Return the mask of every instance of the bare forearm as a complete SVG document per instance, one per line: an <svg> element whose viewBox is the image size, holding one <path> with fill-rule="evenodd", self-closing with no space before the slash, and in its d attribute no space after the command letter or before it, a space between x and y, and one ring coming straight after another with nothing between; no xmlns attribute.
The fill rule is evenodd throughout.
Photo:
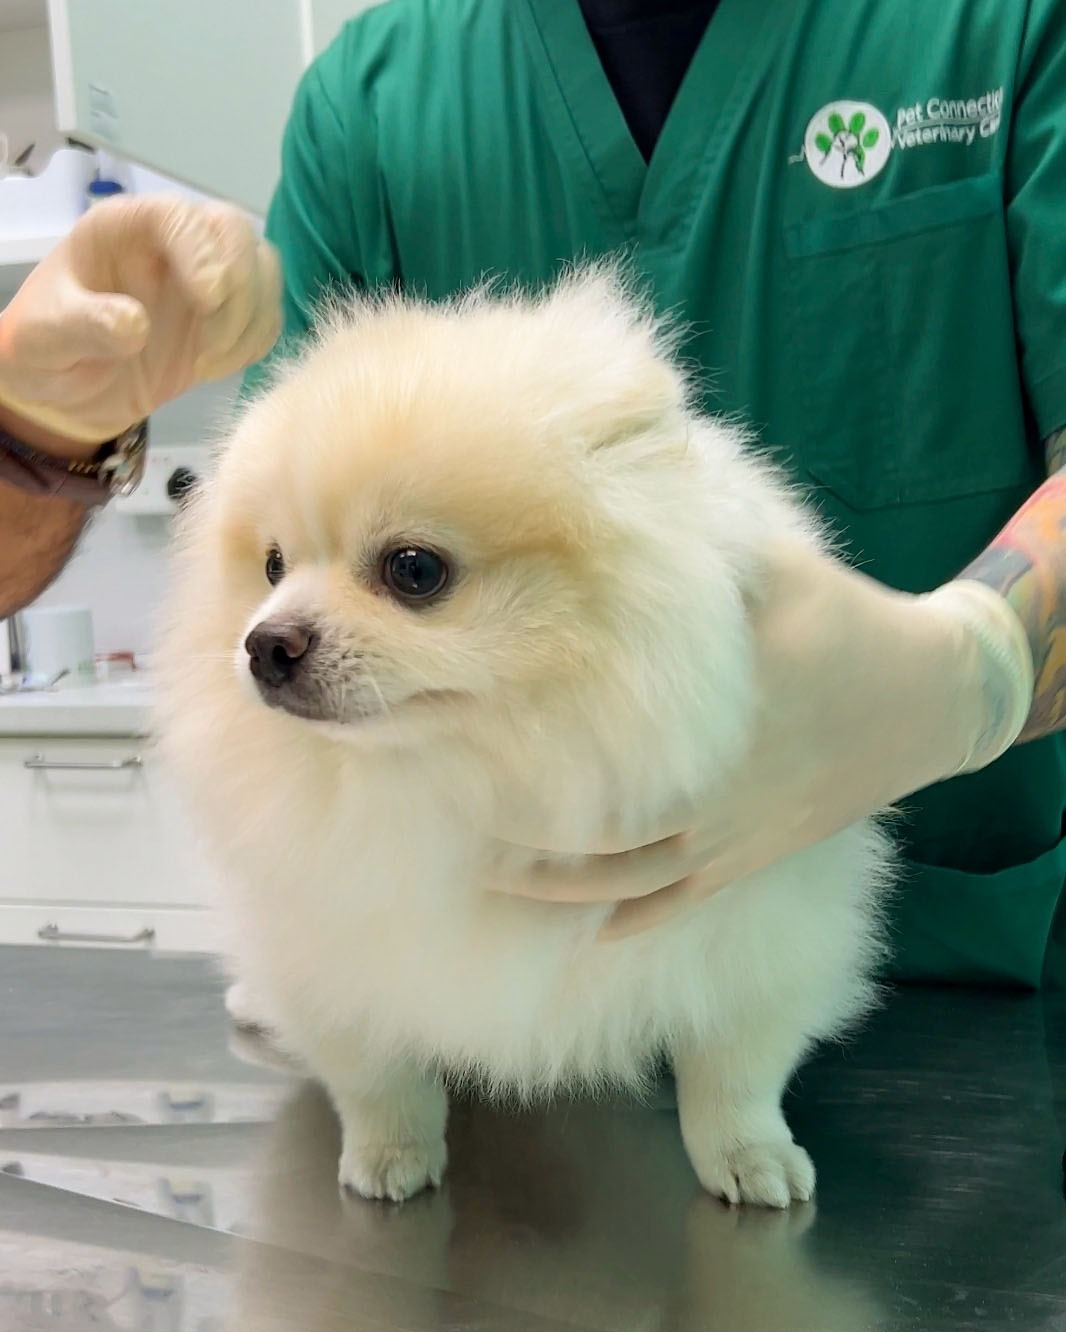
<svg viewBox="0 0 1066 1332"><path fill-rule="evenodd" d="M70 557L86 521L85 508L62 499L28 494L11 485L0 482L0 617L8 615L30 602L52 582ZM75 441L43 428L0 402L0 427L31 447L54 456L73 460L91 457L100 444Z"/></svg>
<svg viewBox="0 0 1066 1332"><path fill-rule="evenodd" d="M965 570L963 577L984 582L1001 593L1018 616L1026 632L1033 655L1035 685L1032 709L1019 740L1035 739L1066 728L1066 428L1046 442L1050 478L1015 515L987 549Z"/></svg>
<svg viewBox="0 0 1066 1332"><path fill-rule="evenodd" d="M53 581L69 558L86 521L86 512L83 507L58 498L32 496L0 481L0 617L5 617L29 603Z"/></svg>

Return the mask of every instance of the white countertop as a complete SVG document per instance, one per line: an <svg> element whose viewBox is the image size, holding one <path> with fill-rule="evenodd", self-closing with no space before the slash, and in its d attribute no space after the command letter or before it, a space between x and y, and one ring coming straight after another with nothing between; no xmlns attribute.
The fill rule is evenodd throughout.
<svg viewBox="0 0 1066 1332"><path fill-rule="evenodd" d="M144 676L99 682L93 685L0 695L0 736L51 735L133 736L148 734L153 699L150 683Z"/></svg>

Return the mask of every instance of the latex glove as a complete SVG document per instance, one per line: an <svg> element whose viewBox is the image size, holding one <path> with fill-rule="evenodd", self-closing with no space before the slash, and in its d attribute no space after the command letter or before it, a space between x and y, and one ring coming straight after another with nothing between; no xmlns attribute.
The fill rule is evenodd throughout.
<svg viewBox="0 0 1066 1332"><path fill-rule="evenodd" d="M74 440L104 443L200 381L221 378L264 356L280 330L279 267L272 247L260 241L248 220L234 207L219 203L199 204L168 196L121 197L94 206L33 271L0 316L0 403L39 427Z"/></svg>
<svg viewBox="0 0 1066 1332"><path fill-rule="evenodd" d="M981 583L954 582L923 598L894 592L816 552L785 544L770 553L766 597L753 612L759 709L752 745L742 766L715 795L695 826L653 830L644 848L591 856L575 868L546 861L506 890L536 899L572 902L620 901L602 936L616 937L649 927L727 885L819 840L935 781L988 764L1015 741L1028 715L1033 689L1032 655L1019 619L998 594ZM547 851L570 852L589 849L553 847Z"/></svg>

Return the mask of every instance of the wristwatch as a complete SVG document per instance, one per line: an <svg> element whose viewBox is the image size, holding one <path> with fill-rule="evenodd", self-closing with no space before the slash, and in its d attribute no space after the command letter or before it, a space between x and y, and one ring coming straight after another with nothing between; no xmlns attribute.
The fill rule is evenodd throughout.
<svg viewBox="0 0 1066 1332"><path fill-rule="evenodd" d="M68 461L45 454L25 444L0 428L0 479L32 495L59 497L88 508L103 506L111 497L129 495L140 482L145 466L149 424L146 419L102 445L92 458L82 461Z"/></svg>

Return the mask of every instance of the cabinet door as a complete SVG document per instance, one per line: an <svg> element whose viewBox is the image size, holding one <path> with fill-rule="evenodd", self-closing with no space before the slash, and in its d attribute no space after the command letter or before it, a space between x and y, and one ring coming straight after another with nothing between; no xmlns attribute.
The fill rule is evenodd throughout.
<svg viewBox="0 0 1066 1332"><path fill-rule="evenodd" d="M3 824L3 853L0 859L0 899L10 904L73 903L119 906L133 903L164 906L205 904L212 896L207 865L152 750L138 739L78 739L43 737L0 740L0 818Z"/></svg>
<svg viewBox="0 0 1066 1332"><path fill-rule="evenodd" d="M296 83L312 51L309 0L183 0L180 5L150 0L49 0L59 127L211 194L234 200L255 213L264 213L278 175L281 134Z"/></svg>

